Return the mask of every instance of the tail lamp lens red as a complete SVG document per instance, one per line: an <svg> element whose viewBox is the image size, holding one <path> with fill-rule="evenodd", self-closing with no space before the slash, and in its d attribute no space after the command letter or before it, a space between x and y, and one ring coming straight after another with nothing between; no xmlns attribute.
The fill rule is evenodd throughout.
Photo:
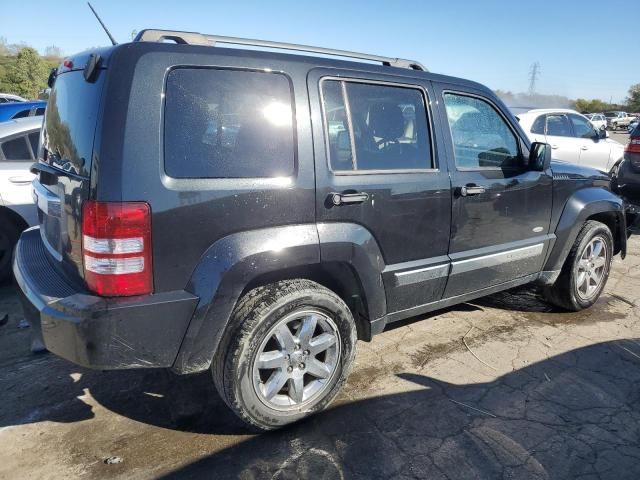
<svg viewBox="0 0 640 480"><path fill-rule="evenodd" d="M625 151L633 153L640 153L640 137L631 137L625 148Z"/></svg>
<svg viewBox="0 0 640 480"><path fill-rule="evenodd" d="M101 296L131 296L153 293L151 242L151 217L150 206L144 202L106 202L86 201L83 205L82 234L82 245L85 279L90 290Z"/></svg>

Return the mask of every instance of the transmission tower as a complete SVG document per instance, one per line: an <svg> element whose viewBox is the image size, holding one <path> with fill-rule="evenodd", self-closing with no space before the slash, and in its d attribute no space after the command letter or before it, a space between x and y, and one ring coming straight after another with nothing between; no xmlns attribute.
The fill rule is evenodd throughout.
<svg viewBox="0 0 640 480"><path fill-rule="evenodd" d="M537 61L531 65L529 72L529 94L535 93L536 83L540 74L541 69L540 67L540 63Z"/></svg>

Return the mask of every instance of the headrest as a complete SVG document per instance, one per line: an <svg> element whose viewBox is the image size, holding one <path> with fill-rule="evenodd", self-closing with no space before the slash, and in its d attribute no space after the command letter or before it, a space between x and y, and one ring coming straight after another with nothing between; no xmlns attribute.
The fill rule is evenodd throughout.
<svg viewBox="0 0 640 480"><path fill-rule="evenodd" d="M404 117L401 109L396 104L390 103L377 103L370 106L369 113L368 125L374 136L382 138L384 140L395 140L403 136L405 127Z"/></svg>

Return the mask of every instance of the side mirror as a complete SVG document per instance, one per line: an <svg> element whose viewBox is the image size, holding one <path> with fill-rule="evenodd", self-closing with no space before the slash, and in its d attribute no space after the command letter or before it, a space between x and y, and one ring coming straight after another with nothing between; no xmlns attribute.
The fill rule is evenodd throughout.
<svg viewBox="0 0 640 480"><path fill-rule="evenodd" d="M602 128L598 130L598 139L605 139L608 137L608 133L605 128Z"/></svg>
<svg viewBox="0 0 640 480"><path fill-rule="evenodd" d="M534 171L545 171L550 167L551 163L551 147L549 144L540 142L533 142L531 145L529 159L529 168Z"/></svg>

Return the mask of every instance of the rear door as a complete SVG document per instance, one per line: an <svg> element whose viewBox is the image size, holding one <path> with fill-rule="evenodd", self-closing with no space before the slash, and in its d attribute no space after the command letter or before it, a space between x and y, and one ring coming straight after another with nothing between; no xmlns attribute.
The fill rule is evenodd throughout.
<svg viewBox="0 0 640 480"><path fill-rule="evenodd" d="M441 122L447 131L447 151L453 186L452 228L449 252L452 263L450 276L444 296L453 297L527 276L540 270L550 238L548 234L551 214L552 184L550 172L530 171L526 159L528 155L526 138L509 119L508 111L483 92L457 85L435 84Z"/></svg>
<svg viewBox="0 0 640 480"><path fill-rule="evenodd" d="M582 141L581 139L576 138L570 121L568 115L563 113L546 114L546 142L550 144L553 150L552 154L554 159L574 164L579 164Z"/></svg>
<svg viewBox="0 0 640 480"><path fill-rule="evenodd" d="M430 100L433 96L429 82L399 77L317 69L311 72L308 79L313 121L314 146L316 153L316 209L322 237L322 225L338 225L355 226L360 238L351 239L357 241L373 238L380 249L384 266L383 276L388 312L395 312L441 299L449 267L447 252L449 239L451 210L450 183L446 163L441 161L435 140L433 116Z"/></svg>

